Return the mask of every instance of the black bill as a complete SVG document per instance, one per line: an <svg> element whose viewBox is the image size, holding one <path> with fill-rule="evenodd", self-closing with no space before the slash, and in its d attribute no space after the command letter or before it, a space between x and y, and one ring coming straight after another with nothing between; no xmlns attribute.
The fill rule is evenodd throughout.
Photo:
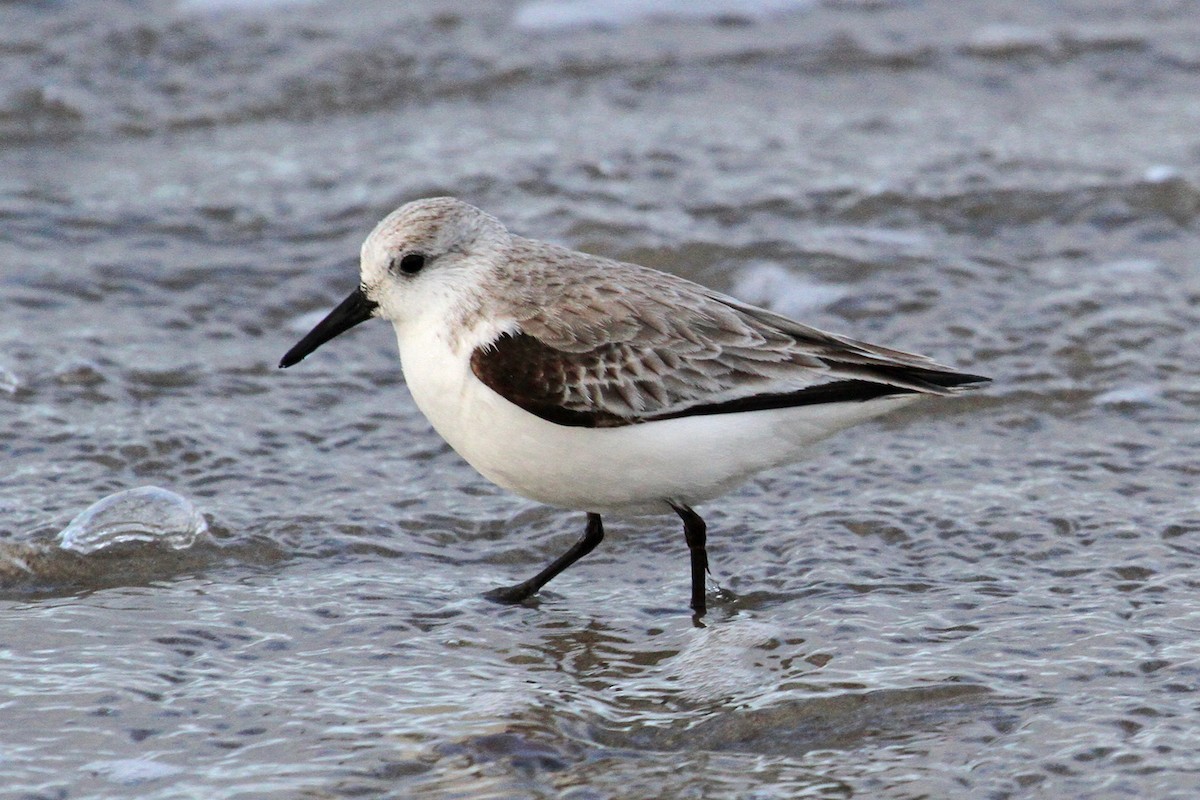
<svg viewBox="0 0 1200 800"><path fill-rule="evenodd" d="M287 368L299 362L326 342L373 317L378 305L364 294L361 287L353 292L323 319L306 335L284 355L279 364L279 368Z"/></svg>

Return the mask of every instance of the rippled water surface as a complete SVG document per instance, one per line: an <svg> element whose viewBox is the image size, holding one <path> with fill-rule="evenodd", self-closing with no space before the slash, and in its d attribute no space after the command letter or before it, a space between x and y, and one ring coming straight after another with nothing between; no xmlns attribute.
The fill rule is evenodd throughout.
<svg viewBox="0 0 1200 800"><path fill-rule="evenodd" d="M1200 405L1200 14L1182 0L964 3L952 0L713 3L711 13L676 3L454 2L324 4L130 0L124 3L0 3L0 783L15 798L641 798L1194 797L1200 782L1200 609L1197 409ZM609 519L605 544L526 606L496 607L481 592L528 576L580 535L583 515L525 502L485 483L436 437L409 399L387 325L367 324L287 373L274 368L283 352L355 284L357 247L378 218L402 201L453 193L496 214L518 232L678 273L842 333L919 352L996 379L984 392L920 405L834 437L807 462L771 473L706 508L714 576L722 588L701 628L689 617L687 551L674 518ZM146 485L161 488L162 524L207 533L176 549L178 530L64 550L56 535L94 502Z"/></svg>

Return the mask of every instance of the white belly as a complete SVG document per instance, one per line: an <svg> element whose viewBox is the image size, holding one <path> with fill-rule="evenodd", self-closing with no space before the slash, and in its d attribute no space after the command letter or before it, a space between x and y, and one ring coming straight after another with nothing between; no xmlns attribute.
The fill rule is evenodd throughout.
<svg viewBox="0 0 1200 800"><path fill-rule="evenodd" d="M695 416L614 428L569 427L548 422L505 400L473 376L466 358L453 353L445 343L431 338L420 342L409 336L399 342L405 377L416 403L440 435L467 461L489 480L520 495L551 505L590 512L669 513L671 502L692 506L725 493L759 471L801 459L808 445L841 429L902 406L916 398L917 394L864 402L825 404L744 413Z"/></svg>

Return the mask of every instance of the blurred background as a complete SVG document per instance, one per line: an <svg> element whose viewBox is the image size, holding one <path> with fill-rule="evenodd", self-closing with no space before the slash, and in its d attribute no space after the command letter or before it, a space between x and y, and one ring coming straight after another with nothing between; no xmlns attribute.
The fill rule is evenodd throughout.
<svg viewBox="0 0 1200 800"><path fill-rule="evenodd" d="M0 660L0 786L17 798L634 798L1194 797L1200 692L1197 465L1200 394L1200 6L1193 0L584 0L357 2L220 0L0 1ZM722 587L702 628L691 624L686 547L675 518L606 519L607 541L525 607L492 606L481 592L528 576L581 534L583 515L539 506L491 487L442 443L410 402L388 325L367 324L285 373L277 359L357 282L357 248L378 219L403 201L446 193L479 205L522 234L673 272L839 333L929 355L995 382L969 397L933 401L838 435L801 464L770 473L705 508L714 578Z"/></svg>

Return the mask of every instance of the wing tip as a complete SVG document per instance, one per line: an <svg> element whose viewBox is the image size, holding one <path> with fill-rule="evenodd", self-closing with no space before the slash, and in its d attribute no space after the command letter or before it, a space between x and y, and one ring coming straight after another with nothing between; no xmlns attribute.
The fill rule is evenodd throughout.
<svg viewBox="0 0 1200 800"><path fill-rule="evenodd" d="M927 384L929 393L950 395L978 389L984 385L992 382L992 378L981 375L950 370L942 371L934 370L919 376L919 380Z"/></svg>

